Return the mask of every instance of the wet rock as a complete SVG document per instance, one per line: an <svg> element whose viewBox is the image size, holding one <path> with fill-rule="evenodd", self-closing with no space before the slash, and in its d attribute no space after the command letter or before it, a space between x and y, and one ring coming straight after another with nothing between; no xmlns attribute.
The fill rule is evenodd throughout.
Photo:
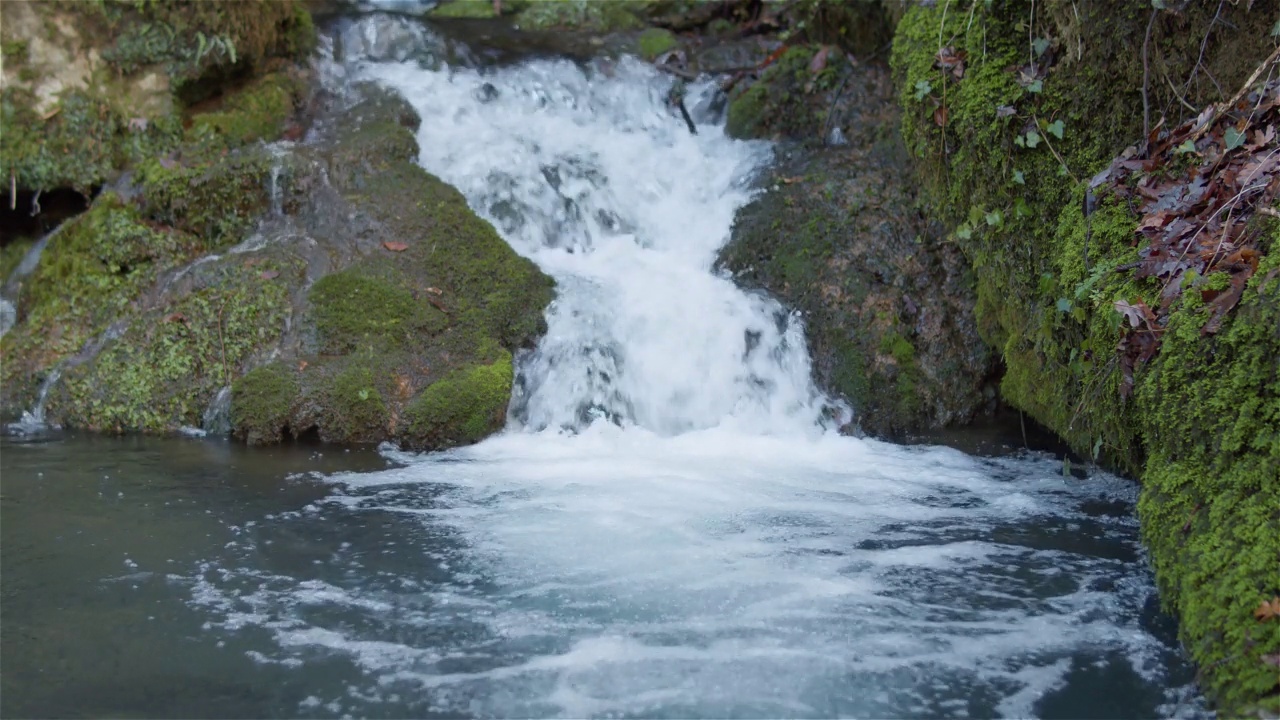
<svg viewBox="0 0 1280 720"><path fill-rule="evenodd" d="M858 426L871 434L899 437L921 430L965 423L994 409L996 358L979 338L973 313L974 289L967 261L954 246L942 242L942 228L921 216L906 156L894 130L897 118L891 89L881 70L865 69L847 84L860 107L855 115L837 124L848 143L837 148L791 143L779 163L763 183L768 190L739 213L731 242L722 253L722 262L741 284L763 288L803 313L817 377L822 386L847 398L856 409Z"/></svg>
<svg viewBox="0 0 1280 720"><path fill-rule="evenodd" d="M30 275L16 276L17 324L0 339L0 412L13 417L29 407L48 377L47 418L62 426L102 431L166 433L196 426L262 443L306 435L341 443L393 441L421 449L471 442L503 426L512 379L512 355L540 335L553 284L468 208L462 195L416 165L418 116L402 98L370 86L312 97L313 81L291 72L260 77L191 116L190 126L170 152L141 161L93 201L91 209L53 234ZM264 143L291 132L309 141ZM407 26L378 19L381 28Z"/></svg>

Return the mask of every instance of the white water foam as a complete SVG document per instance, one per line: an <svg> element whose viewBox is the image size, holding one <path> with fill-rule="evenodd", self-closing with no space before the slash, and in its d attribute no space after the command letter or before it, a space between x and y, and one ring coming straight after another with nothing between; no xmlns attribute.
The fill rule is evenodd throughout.
<svg viewBox="0 0 1280 720"><path fill-rule="evenodd" d="M1140 616L1153 590L1138 551L1131 485L1106 475L1071 480L1048 458L980 459L942 448L908 448L838 436L825 428L843 412L813 388L800 323L767 298L742 292L711 269L754 172L770 158L767 144L731 141L713 124L692 135L664 102L670 81L630 60L605 73L541 60L487 73L397 65L367 66L363 75L398 89L419 109L423 165L458 187L516 248L558 279L547 338L522 364L508 432L474 447L424 457L387 451L403 468L335 477L332 497L242 535L233 543L251 557L264 551L277 526L386 528L381 540L347 541L311 569L280 574L221 565L204 569L193 584L193 601L212 615L212 632L267 628L275 649L253 652L256 663L295 664L323 657L345 657L365 679L336 694L310 694L298 703L301 713L364 714L387 702L410 714L506 716L1027 716L1078 673L1117 664L1156 696L1148 712L1173 713L1178 690L1167 690L1177 651L1146 629Z"/></svg>

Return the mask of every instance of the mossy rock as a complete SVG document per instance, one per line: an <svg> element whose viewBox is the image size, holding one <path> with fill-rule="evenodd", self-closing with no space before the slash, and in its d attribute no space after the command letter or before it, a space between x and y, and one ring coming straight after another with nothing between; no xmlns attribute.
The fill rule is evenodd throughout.
<svg viewBox="0 0 1280 720"><path fill-rule="evenodd" d="M211 251L240 241L269 204L269 182L273 159L267 151L255 147L209 160L194 158L190 162L158 159L148 161L138 168L137 176L144 201L143 211L150 220L202 237Z"/></svg>
<svg viewBox="0 0 1280 720"><path fill-rule="evenodd" d="M300 393L300 386L295 371L277 362L256 368L237 379L232 386L231 421L235 434L251 445L273 444L284 440Z"/></svg>
<svg viewBox="0 0 1280 720"><path fill-rule="evenodd" d="M914 182L900 144L875 141L878 132L868 127L840 152L790 147L776 169L762 181L768 189L738 213L730 242L721 253L721 262L741 285L763 289L802 313L816 381L827 391L845 398L854 409L857 428L880 437L904 438L935 428L963 424L994 410L996 363L992 351L979 339L973 310L974 292L971 273L954 245L940 243L941 228L919 215Z"/></svg>
<svg viewBox="0 0 1280 720"><path fill-rule="evenodd" d="M264 75L227 94L218 109L193 115L187 137L208 141L209 136L217 137L218 148L235 148L260 140L269 140L279 137L304 92L305 82L299 75L283 71Z"/></svg>
<svg viewBox="0 0 1280 720"><path fill-rule="evenodd" d="M493 363L460 369L431 385L417 398L406 407L405 417L408 435L426 446L444 448L475 442L503 427L513 381L512 356L504 350L500 359Z"/></svg>
<svg viewBox="0 0 1280 720"><path fill-rule="evenodd" d="M522 29L539 30L560 28L601 33L635 29L643 26L643 22L636 14L644 10L645 3L632 0L620 0L609 2L598 2L594 0L538 0L530 3L516 14L515 21Z"/></svg>
<svg viewBox="0 0 1280 720"><path fill-rule="evenodd" d="M1198 292L1185 293L1172 309L1157 357L1136 369L1134 396L1125 399L1116 349L1122 321L1112 308L1117 300L1159 305L1160 281L1136 279L1126 267L1137 258L1134 230L1138 221L1125 202L1099 191L1085 217L1087 180L1143 135L1144 100L1153 125L1163 114L1174 127L1181 116L1221 99L1215 85L1236 89L1273 49L1267 34L1275 15L1247 7L1192 4L1179 13L1153 11L1149 3L1131 0L1102 8L1049 3L1030 28L1031 0L1002 0L944 17L943 7L912 7L898 26L892 60L904 112L903 135L917 161L929 205L956 229L952 237L974 264L979 329L1005 360L1002 397L1063 437L1077 452L1141 478L1139 513L1165 607L1179 617L1182 641L1200 668L1200 684L1223 716L1243 716L1280 705L1280 675L1261 658L1280 653L1280 626L1258 622L1251 613L1262 601L1280 594L1276 532L1280 502L1280 386L1275 359L1280 353L1275 221L1262 228L1261 264L1238 308L1215 335L1202 335L1206 314ZM1176 94L1164 83L1149 83L1144 97L1142 46L1171 78L1201 77ZM962 77L936 67L939 35L966 61ZM1030 52L1040 54L1041 77L1018 80ZM1225 22L1235 29L1204 45L1205 30ZM1214 278L1193 281L1208 289Z"/></svg>
<svg viewBox="0 0 1280 720"><path fill-rule="evenodd" d="M70 366L49 397L48 412L70 427L104 431L172 432L183 426L199 426L208 401L243 372L247 360L281 335L289 308L285 281L265 278L263 273L298 274L299 268L267 263L251 263L234 258L201 268L198 288L173 300L162 309L136 317L118 337L108 340L104 348L89 362Z"/></svg>
<svg viewBox="0 0 1280 720"><path fill-rule="evenodd" d="M780 57L766 68L755 82L736 87L729 103L725 130L731 137L740 138L770 137L774 135L820 143L826 118L832 107L835 93L842 88L841 77L847 68L847 63L842 54L833 52L819 72L811 72L810 65L819 48L813 45L797 45L791 47Z"/></svg>
<svg viewBox="0 0 1280 720"><path fill-rule="evenodd" d="M300 167L323 168L340 211L324 210L326 217L346 218L330 229L316 228L318 242L351 251L359 243L357 255L331 267L303 294L295 325L302 339L285 361L297 370L298 393L286 416L258 410L261 401L248 393L232 395L235 434L265 441L314 431L323 440L336 443L396 442L417 449L432 449L475 441L500 427L510 388L511 352L530 344L546 328L542 313L552 297L552 282L531 263L514 252L489 225L472 212L459 192L417 166L416 115L404 100L381 88L361 86L363 100L344 110L321 143L326 149L299 162ZM506 384L485 383L481 393L476 382L490 376L505 358ZM306 205L311 199L286 197L285 205ZM270 418L269 427L239 419Z"/></svg>
<svg viewBox="0 0 1280 720"><path fill-rule="evenodd" d="M637 39L637 48L641 56L648 60L653 60L678 46L678 41L675 35L668 30L659 28L649 28L640 33Z"/></svg>
<svg viewBox="0 0 1280 720"><path fill-rule="evenodd" d="M240 0L225 2L107 0L93 3L18 3L6 15L6 26L0 29L7 50L4 89L0 93L0 172L21 190L31 192L66 187L88 193L134 162L171 152L182 139L182 108L217 95L283 61L304 59L315 46L315 31L305 7L294 0ZM248 128L227 118L209 118L234 138L270 134L263 124ZM236 117L271 115L280 97L257 96L259 104L270 100L273 109L258 105Z"/></svg>

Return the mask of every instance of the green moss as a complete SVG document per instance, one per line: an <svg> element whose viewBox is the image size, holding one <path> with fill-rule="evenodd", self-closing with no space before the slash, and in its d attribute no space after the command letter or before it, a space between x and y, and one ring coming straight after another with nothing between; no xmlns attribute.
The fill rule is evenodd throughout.
<svg viewBox="0 0 1280 720"><path fill-rule="evenodd" d="M1142 437L1152 451L1144 473L1139 511L1164 603L1180 617L1183 642L1202 669L1204 689L1228 713L1249 714L1250 705L1280 696L1280 676L1261 656L1280 652L1280 621L1258 622L1251 613L1264 601L1280 595L1280 532L1280 372L1280 280L1275 275L1280 259L1272 255L1251 282L1235 315L1219 334L1206 340L1199 333L1208 316L1195 297L1171 319L1160 353L1137 391L1143 410Z"/></svg>
<svg viewBox="0 0 1280 720"><path fill-rule="evenodd" d="M223 102L220 110L193 115L190 137L206 141L209 134L217 135L221 145L234 148L262 139L269 140L279 137L287 120L293 113L296 99L303 90L301 81L285 73L274 73L259 78L230 94Z"/></svg>
<svg viewBox="0 0 1280 720"><path fill-rule="evenodd" d="M644 9L644 3L625 1L599 2L595 0L541 0L531 3L517 15L517 23L524 29L540 29L565 28L595 32L613 32L641 27L643 23L635 13Z"/></svg>
<svg viewBox="0 0 1280 720"><path fill-rule="evenodd" d="M431 10L431 16L436 18L455 19L481 19L494 17L494 6L492 0L447 0Z"/></svg>
<svg viewBox="0 0 1280 720"><path fill-rule="evenodd" d="M375 441L385 434L388 421L388 410L386 402L377 388L373 371L366 365L355 363L338 373L330 382L326 399L326 421L322 431L327 440L343 442L364 442Z"/></svg>
<svg viewBox="0 0 1280 720"><path fill-rule="evenodd" d="M312 313L320 338L322 352L342 353L368 347L409 347L442 330L446 318L425 300L416 299L412 291L391 273L389 277L375 277L362 267L329 275L316 282L310 292Z"/></svg>
<svg viewBox="0 0 1280 720"><path fill-rule="evenodd" d="M251 445L276 443L283 439L293 413L293 408L298 399L300 388L296 373L281 363L272 363L253 370L240 377L232 384L231 415L233 434L245 440Z"/></svg>
<svg viewBox="0 0 1280 720"><path fill-rule="evenodd" d="M143 190L145 215L156 222L199 236L211 251L242 240L255 221L266 209L268 202L268 182L272 160L266 150L246 149L240 152L208 159L197 157L179 162L155 159L143 163L137 170L137 178Z"/></svg>
<svg viewBox="0 0 1280 720"><path fill-rule="evenodd" d="M648 60L652 60L672 49L678 45L678 40L672 32L659 28L650 28L643 31L637 39L637 46L641 56Z"/></svg>
<svg viewBox="0 0 1280 720"><path fill-rule="evenodd" d="M512 358L509 353L503 352L500 359L492 364L476 366L456 371L447 377L429 386L420 396L407 406L405 413L408 434L432 447L447 447L475 442L500 429L503 425L513 380Z"/></svg>
<svg viewBox="0 0 1280 720"><path fill-rule="evenodd" d="M1048 11L1029 29L1031 4L1022 0L999 1L943 17L943 7L912 7L899 26L892 60L905 113L902 133L920 164L933 209L958 228L954 237L975 266L980 327L985 339L1002 350L1007 370L1000 389L1004 398L1060 434L1078 451L1142 477L1142 526L1166 606L1179 616L1183 641L1200 666L1202 685L1224 715L1247 714L1260 703L1276 703L1278 675L1259 658L1280 649L1280 633L1250 616L1263 597L1276 595L1277 468L1280 464L1280 411L1275 357L1280 353L1280 310L1266 276L1277 261L1266 259L1233 317L1216 336L1201 336L1206 316L1197 292L1186 293L1172 313L1157 357L1136 369L1136 393L1124 400L1117 354L1121 318L1113 309L1115 300L1158 302L1159 282L1135 279L1124 267L1136 259L1135 222L1126 204L1104 196L1099 211L1084 217L1084 183L1142 133L1142 60L1133 49L1146 43L1151 6L1134 0L1101 10L1079 5L1080 17ZM1182 15L1159 13L1151 25L1150 50L1171 77L1188 77L1216 8L1191 4ZM1240 7L1228 19L1240 29L1202 60L1223 87L1237 87L1271 48L1262 37L1274 18ZM1028 62L1029 36L1050 38L1058 58L1037 91L1018 82L1016 70ZM965 75L959 79L934 67L939 40L967 54ZM1153 84L1146 101L1163 112L1179 113L1177 99ZM1205 85L1186 99L1199 108L1216 99ZM1050 136L1047 125L1061 120L1063 137ZM945 127L936 122L938 107L947 108Z"/></svg>
<svg viewBox="0 0 1280 720"><path fill-rule="evenodd" d="M212 270L206 285L166 307L164 312L136 318L119 338L109 343L92 363L69 368L49 400L49 411L72 427L106 431L171 432L182 426L199 426L204 408L221 387L231 384L253 352L280 337L289 308L285 283L261 278L264 269L296 273L300 270L270 263L250 265L231 260Z"/></svg>
<svg viewBox="0 0 1280 720"><path fill-rule="evenodd" d="M103 182L118 164L121 158L118 141L125 131L124 123L109 102L80 91L64 93L53 114L44 119L34 113L35 99L31 94L14 87L5 87L0 93L0 171L7 183L11 177L19 189L48 190L60 187L70 187L86 193Z"/></svg>
<svg viewBox="0 0 1280 720"><path fill-rule="evenodd" d="M837 86L846 69L843 55L834 54L821 72L814 74L808 69L818 46L794 45L764 70L758 80L732 96L727 112L726 133L735 138L765 137L777 134L809 140L820 140L820 132L829 104L826 94Z"/></svg>
<svg viewBox="0 0 1280 720"><path fill-rule="evenodd" d="M10 241L0 247L0 285L4 284L37 240L26 238L19 238Z"/></svg>

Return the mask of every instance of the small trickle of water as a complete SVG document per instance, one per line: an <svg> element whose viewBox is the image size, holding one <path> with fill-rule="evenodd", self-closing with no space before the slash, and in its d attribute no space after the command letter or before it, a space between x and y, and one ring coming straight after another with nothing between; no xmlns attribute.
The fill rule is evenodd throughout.
<svg viewBox="0 0 1280 720"><path fill-rule="evenodd" d="M40 387L35 405L29 411L24 411L20 419L7 427L11 432L21 435L37 434L52 429L56 429L56 426L52 426L46 422L46 408L47 400L51 390L61 377L62 371L60 367L55 367L48 374Z"/></svg>
<svg viewBox="0 0 1280 720"><path fill-rule="evenodd" d="M209 403L202 416L201 430L207 434L217 436L227 436L231 431L231 422L230 413L232 392L230 386L223 386Z"/></svg>
<svg viewBox="0 0 1280 720"><path fill-rule="evenodd" d="M0 297L0 337L3 337L16 324L17 316L17 311L15 305L7 299Z"/></svg>

